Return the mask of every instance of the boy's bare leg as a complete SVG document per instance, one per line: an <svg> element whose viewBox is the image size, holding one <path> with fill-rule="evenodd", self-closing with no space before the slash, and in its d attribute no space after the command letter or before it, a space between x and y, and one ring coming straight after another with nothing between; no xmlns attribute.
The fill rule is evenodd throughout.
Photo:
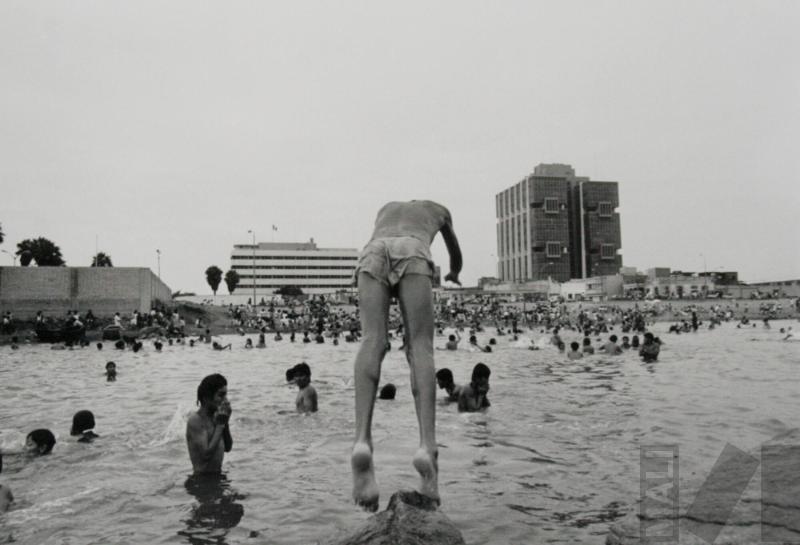
<svg viewBox="0 0 800 545"><path fill-rule="evenodd" d="M382 360L386 352L387 332L387 322L390 299L389 288L364 272L358 277L359 293L359 306L362 334L361 345L357 354L354 367L356 436L352 452L351 463L353 475L353 497L355 502L371 512L377 510L379 499L379 489L374 475L373 450L371 431L373 413Z"/></svg>
<svg viewBox="0 0 800 545"><path fill-rule="evenodd" d="M433 353L433 334L434 330L431 280L428 276L417 274L408 274L401 279L399 287L399 298L407 335L407 357L410 367L412 392L414 397L420 435L420 446L413 459L413 463L421 477L420 493L439 501L438 484L438 453L435 435L435 375Z"/></svg>

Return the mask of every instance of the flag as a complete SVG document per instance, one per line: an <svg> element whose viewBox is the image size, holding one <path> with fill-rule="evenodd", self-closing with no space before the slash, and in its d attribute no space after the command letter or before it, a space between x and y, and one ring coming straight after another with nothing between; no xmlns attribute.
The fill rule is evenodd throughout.
<svg viewBox="0 0 800 545"><path fill-rule="evenodd" d="M273 223L272 228L273 229L271 230L276 231L278 230L276 226Z"/></svg>

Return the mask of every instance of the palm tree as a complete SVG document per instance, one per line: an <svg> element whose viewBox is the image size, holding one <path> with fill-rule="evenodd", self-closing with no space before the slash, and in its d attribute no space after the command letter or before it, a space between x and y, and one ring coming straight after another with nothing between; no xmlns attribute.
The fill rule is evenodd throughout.
<svg viewBox="0 0 800 545"><path fill-rule="evenodd" d="M223 272L219 267L213 265L209 267L205 271L207 282L212 289L214 295L216 295L217 290L222 280Z"/></svg>
<svg viewBox="0 0 800 545"><path fill-rule="evenodd" d="M62 266L66 265L60 252L60 248L51 241L43 237L33 239L26 239L18 243L16 254L20 256L20 265L27 266L31 260L35 261L38 266Z"/></svg>
<svg viewBox="0 0 800 545"><path fill-rule="evenodd" d="M92 259L91 267L113 267L112 261L109 255L108 255L103 252L98 252Z"/></svg>
<svg viewBox="0 0 800 545"><path fill-rule="evenodd" d="M224 279L229 291L229 295L233 293L240 282L240 278L236 270L231 269L225 274Z"/></svg>

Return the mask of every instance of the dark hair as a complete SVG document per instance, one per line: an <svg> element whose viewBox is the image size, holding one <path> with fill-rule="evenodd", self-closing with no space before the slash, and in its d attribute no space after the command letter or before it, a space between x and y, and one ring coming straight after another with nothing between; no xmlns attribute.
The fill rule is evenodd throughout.
<svg viewBox="0 0 800 545"><path fill-rule="evenodd" d="M49 429L36 429L28 434L27 439L31 439L37 446L38 451L41 456L51 452L56 442L54 434Z"/></svg>
<svg viewBox="0 0 800 545"><path fill-rule="evenodd" d="M612 342L616 342L618 340L616 335L611 335L609 339Z"/></svg>
<svg viewBox="0 0 800 545"><path fill-rule="evenodd" d="M105 366L106 370L107 369L112 365L116 366L115 362L113 361L109 361Z"/></svg>
<svg viewBox="0 0 800 545"><path fill-rule="evenodd" d="M293 376L302 375L311 376L311 370L306 362L302 362L295 365L293 369Z"/></svg>
<svg viewBox="0 0 800 545"><path fill-rule="evenodd" d="M572 342L570 345L570 346L572 350L577 350L581 347L580 346L578 342Z"/></svg>
<svg viewBox="0 0 800 545"><path fill-rule="evenodd" d="M79 435L86 431L93 429L95 426L95 419L92 412L88 410L80 410L73 417L72 427L70 433L71 436Z"/></svg>
<svg viewBox="0 0 800 545"><path fill-rule="evenodd" d="M482 363L479 363L474 366L472 373L472 378L470 379L474 382L481 378L489 378L491 372L488 366Z"/></svg>
<svg viewBox="0 0 800 545"><path fill-rule="evenodd" d="M449 341L455 341L456 337L454 336L456 335L450 334L448 338Z"/></svg>
<svg viewBox="0 0 800 545"><path fill-rule="evenodd" d="M379 396L380 399L391 400L395 399L396 391L396 387L391 383L387 383L380 389Z"/></svg>
<svg viewBox="0 0 800 545"><path fill-rule="evenodd" d="M295 372L294 367L291 367L286 370L285 374L286 380L287 382L291 382L294 380L294 376Z"/></svg>
<svg viewBox="0 0 800 545"><path fill-rule="evenodd" d="M227 380L220 374L216 373L205 377L204 377L197 389L197 401L201 406L204 400L210 397L213 397L216 392L221 388L227 386Z"/></svg>
<svg viewBox="0 0 800 545"><path fill-rule="evenodd" d="M591 340L587 335L583 340L583 345L586 346L590 346L591 344Z"/></svg>
<svg viewBox="0 0 800 545"><path fill-rule="evenodd" d="M654 340L654 336L653 333L649 332L646 332L644 335L644 339L647 340L652 341Z"/></svg>
<svg viewBox="0 0 800 545"><path fill-rule="evenodd" d="M454 380L453 374L451 370L447 368L442 368L436 372L436 379L446 382L452 383Z"/></svg>

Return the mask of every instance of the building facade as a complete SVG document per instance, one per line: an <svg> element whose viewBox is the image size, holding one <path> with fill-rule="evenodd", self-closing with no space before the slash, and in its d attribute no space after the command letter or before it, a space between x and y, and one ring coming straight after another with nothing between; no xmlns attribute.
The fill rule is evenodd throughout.
<svg viewBox="0 0 800 545"><path fill-rule="evenodd" d="M616 274L622 266L618 187L617 182L592 181L585 177L577 177L572 166L560 164L539 164L531 175L496 195L497 241L497 276L503 282L521 282L551 278L564 283L571 279Z"/></svg>
<svg viewBox="0 0 800 545"><path fill-rule="evenodd" d="M238 273L240 280L237 290L245 294L252 294L254 289L257 297L273 295L275 291L281 288L291 286L299 287L305 293L312 294L331 293L339 290L352 288L354 272L357 264L359 253L355 248L319 248L312 239L304 243L273 243L239 244L235 245L231 254L231 268Z"/></svg>
<svg viewBox="0 0 800 545"><path fill-rule="evenodd" d="M69 310L77 310L82 313L91 310L95 316L104 317L113 316L115 312L128 313L134 310L147 313L156 304L169 304L173 298L170 288L147 268L119 267L0 267L0 312L11 311L17 318L26 319L33 318L39 310L48 315L63 316Z"/></svg>

